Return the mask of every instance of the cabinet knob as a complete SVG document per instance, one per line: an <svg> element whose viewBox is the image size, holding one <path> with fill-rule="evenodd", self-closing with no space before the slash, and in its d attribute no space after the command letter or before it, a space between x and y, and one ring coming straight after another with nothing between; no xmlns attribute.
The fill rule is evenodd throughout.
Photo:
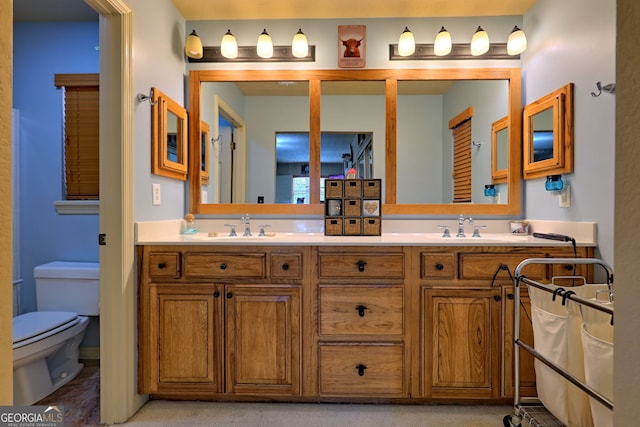
<svg viewBox="0 0 640 427"><path fill-rule="evenodd" d="M232 292L228 292L226 295L227 299L231 299L233 296Z"/></svg>
<svg viewBox="0 0 640 427"><path fill-rule="evenodd" d="M359 376L363 376L367 368L368 367L362 364L357 364L356 367Z"/></svg>
<svg viewBox="0 0 640 427"><path fill-rule="evenodd" d="M227 268L227 267L226 263L221 263L219 267L220 267L221 270L226 270Z"/></svg>
<svg viewBox="0 0 640 427"><path fill-rule="evenodd" d="M213 295L216 299L217 298L220 296L220 292L219 291L215 291Z"/></svg>
<svg viewBox="0 0 640 427"><path fill-rule="evenodd" d="M514 294L509 293L508 295L507 293L507 297L509 300L513 300L514 298Z"/></svg>
<svg viewBox="0 0 640 427"><path fill-rule="evenodd" d="M355 307L358 312L358 314L360 317L364 317L365 315L365 310L368 309L366 306L362 305L359 305Z"/></svg>
<svg viewBox="0 0 640 427"><path fill-rule="evenodd" d="M498 302L501 301L501 296L499 295L494 295L494 300Z"/></svg>
<svg viewBox="0 0 640 427"><path fill-rule="evenodd" d="M290 268L289 267L288 263L284 263L283 265L282 263L282 270L286 271Z"/></svg>
<svg viewBox="0 0 640 427"><path fill-rule="evenodd" d="M365 271L365 265L368 264L364 261L361 260L357 262L358 268L359 271L361 272Z"/></svg>
<svg viewBox="0 0 640 427"><path fill-rule="evenodd" d="M162 270L162 269L166 268L166 264L164 263L159 263L157 266L158 269Z"/></svg>
<svg viewBox="0 0 640 427"><path fill-rule="evenodd" d="M444 269L444 265L441 263L437 263L435 266L436 270L442 271Z"/></svg>

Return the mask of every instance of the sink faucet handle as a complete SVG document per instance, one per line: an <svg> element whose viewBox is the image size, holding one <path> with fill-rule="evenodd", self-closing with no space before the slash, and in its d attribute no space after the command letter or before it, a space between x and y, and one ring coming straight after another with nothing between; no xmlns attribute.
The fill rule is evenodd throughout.
<svg viewBox="0 0 640 427"><path fill-rule="evenodd" d="M451 237L449 227L448 225L439 225L438 227L439 229L443 229L443 233L442 237L445 238L449 238Z"/></svg>
<svg viewBox="0 0 640 427"><path fill-rule="evenodd" d="M272 226L268 224L264 224L266 225L260 225L259 236L264 237L262 236L266 236L265 229L265 228L269 228Z"/></svg>
<svg viewBox="0 0 640 427"><path fill-rule="evenodd" d="M473 227L474 229L472 237L477 237L477 238L481 237L479 230L481 228L483 229L487 227L486 225L474 225Z"/></svg>
<svg viewBox="0 0 640 427"><path fill-rule="evenodd" d="M237 236L236 229L236 225L234 224L224 224L224 226L230 227L229 237L233 237Z"/></svg>

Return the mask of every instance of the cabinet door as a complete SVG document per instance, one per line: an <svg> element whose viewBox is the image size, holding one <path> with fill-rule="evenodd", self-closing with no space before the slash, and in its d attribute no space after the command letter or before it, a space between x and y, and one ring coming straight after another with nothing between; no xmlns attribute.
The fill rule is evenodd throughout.
<svg viewBox="0 0 640 427"><path fill-rule="evenodd" d="M425 297L423 339L425 343L425 354L423 367L425 388L424 392L427 397L460 398L494 398L499 396L500 375L499 356L500 302L500 289L471 290L426 289L424 293Z"/></svg>
<svg viewBox="0 0 640 427"><path fill-rule="evenodd" d="M513 287L506 287L503 289L504 317L504 362L503 397L513 397L515 384L514 361L514 302ZM520 395L527 397L536 396L536 381L534 365L534 357L524 349L520 349L519 353L520 367L519 377L520 385ZM520 288L520 331L519 335L521 340L529 345L533 345L533 331L531 321L531 305L526 286Z"/></svg>
<svg viewBox="0 0 640 427"><path fill-rule="evenodd" d="M226 319L227 393L243 394L298 395L300 391L300 290L298 286L259 286L255 287L236 285L226 287Z"/></svg>
<svg viewBox="0 0 640 427"><path fill-rule="evenodd" d="M218 392L222 390L220 381L222 364L219 327L221 319L221 300L213 285L198 284L178 285L161 284L149 286L149 356L147 373L150 389L145 391L149 393L194 392Z"/></svg>

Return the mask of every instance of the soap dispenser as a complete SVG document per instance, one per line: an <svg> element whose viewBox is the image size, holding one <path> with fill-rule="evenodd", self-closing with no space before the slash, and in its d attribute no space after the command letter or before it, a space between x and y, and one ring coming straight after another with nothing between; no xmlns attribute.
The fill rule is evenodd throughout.
<svg viewBox="0 0 640 427"><path fill-rule="evenodd" d="M194 215L189 213L190 214L186 214L184 218L185 222L185 228L183 232L186 235L195 234L197 231L195 223L195 219Z"/></svg>

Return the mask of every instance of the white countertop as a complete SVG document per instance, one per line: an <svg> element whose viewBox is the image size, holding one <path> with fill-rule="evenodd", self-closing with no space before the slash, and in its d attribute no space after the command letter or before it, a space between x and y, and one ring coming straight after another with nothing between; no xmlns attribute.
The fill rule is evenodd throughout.
<svg viewBox="0 0 640 427"><path fill-rule="evenodd" d="M450 221L426 220L394 222L399 220L383 220L383 230L381 236L326 236L316 221L285 220L271 220L272 226L266 229L268 236L258 237L259 226L266 221L257 220L252 228L252 237L242 237L243 229L237 226L238 237L228 237L228 228L224 226L225 221L215 220L197 220L198 233L191 235L182 235L183 220L136 222L136 243L140 245L173 245L177 244L198 245L219 245L284 246L289 245L320 246L335 245L354 246L507 246L571 246L572 242L562 242L509 233L509 221L498 220L485 221L487 228L482 230L479 238L471 237L473 229L465 228L466 238L456 238L457 224ZM596 246L596 223L580 222L530 221L532 232L557 233L568 235L574 238L577 246ZM444 238L438 226L444 223L450 227L452 237ZM407 231L406 228L420 230L420 232ZM437 230L437 232L422 232L422 230Z"/></svg>

